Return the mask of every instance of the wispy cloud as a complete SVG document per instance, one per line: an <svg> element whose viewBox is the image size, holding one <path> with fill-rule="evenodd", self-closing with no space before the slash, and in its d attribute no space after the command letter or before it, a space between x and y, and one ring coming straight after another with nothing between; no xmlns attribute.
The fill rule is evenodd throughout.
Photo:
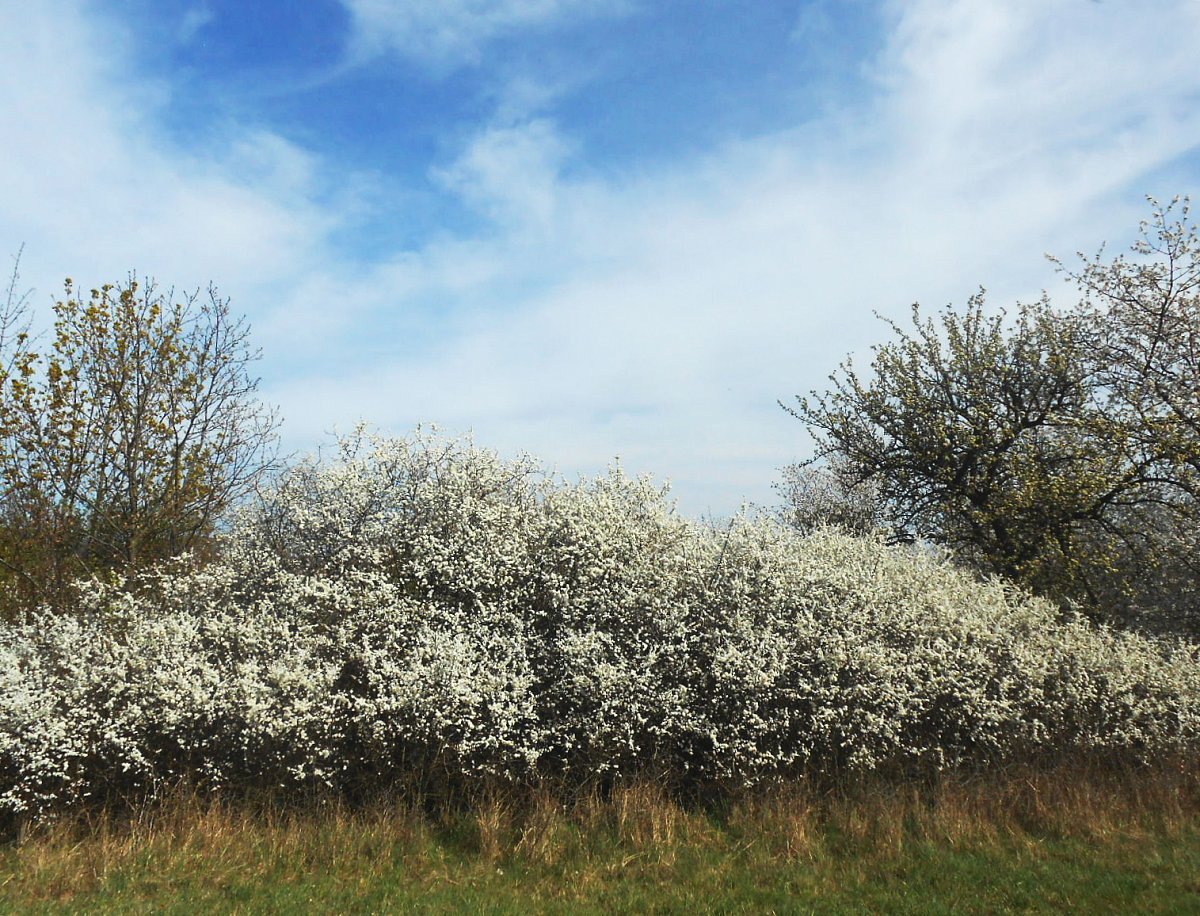
<svg viewBox="0 0 1200 916"><path fill-rule="evenodd" d="M447 69L478 62L485 46L490 42L522 30L548 29L593 17L626 13L631 8L631 0L341 0L353 16L356 34L356 49L361 56L388 50Z"/></svg>
<svg viewBox="0 0 1200 916"><path fill-rule="evenodd" d="M181 44L187 44L195 40L205 28L214 21L215 16L211 8L205 5L199 5L188 8L185 12L178 28L177 39Z"/></svg>
<svg viewBox="0 0 1200 916"><path fill-rule="evenodd" d="M895 5L895 33L879 70L887 95L889 127L918 163L966 187L1025 162L1039 169L1059 167L1070 173L1093 152L1105 159L1114 151L1129 162L1171 158L1197 141L1194 99L1198 81L1191 74L1192 44L1200 28L1200 3L1182 2L1160 4L1152 17L1141 14L1130 4L1049 4L1026 0L1004 3L922 0ZM1054 155L1069 150L1068 160Z"/></svg>
<svg viewBox="0 0 1200 916"><path fill-rule="evenodd" d="M520 124L491 127L476 135L456 161L448 167L435 169L434 175L439 182L461 197L470 206L493 221L515 227L532 223L544 226L553 222L561 188L559 171L569 154L569 145L546 119L533 119Z"/></svg>
<svg viewBox="0 0 1200 916"><path fill-rule="evenodd" d="M776 407L776 399L819 386L844 354L880 338L872 308L901 318L909 301L961 301L982 282L1004 297L1035 293L1051 276L1040 256L1126 237L1142 214L1141 194L1187 191L1197 176L1180 159L1200 146L1200 76L1193 64L1200 27L1200 5L1187 0L1157 4L1153 18L1128 3L1053 5L1029 0L921 0L887 5L888 40L881 56L863 63L870 80L826 116L721 144L688 159L640 163L636 171L597 167L586 144L542 106L497 105L426 171L391 180L449 197L470 219L366 259L348 252L338 233L368 208L376 219L405 218L397 197L359 192L351 204L321 190L369 181L258 124L223 124L203 150L179 147L160 130L173 90L122 70L134 37L62 0L47 0L0 33L0 109L23 128L8 136L0 178L0 248L28 242L28 275L55 277L64 268L104 279L133 266L186 285L216 279L255 323L269 396L282 403L292 446L312 446L327 429L366 419L400 432L416 421L438 421L505 450L529 449L569 472L596 469L617 453L631 469L674 478L684 509L730 511L743 498L768 502L776 468L804 453L804 431ZM430 4L350 0L362 33L403 53L467 61L508 29L542 27L617 8L605 3Z"/></svg>
<svg viewBox="0 0 1200 916"><path fill-rule="evenodd" d="M3 17L10 20L0 28L0 110L13 128L6 136L0 173L0 246L10 250L26 243L25 274L43 281L70 272L95 283L134 268L190 287L214 278L248 292L317 259L315 253L340 215L313 202L316 161L311 153L265 130L229 124L208 131L203 146L183 148L170 140L163 125L174 103L170 84L136 79L118 63L136 55L136 38L115 19L91 16L81 4L48 0ZM54 290L42 288L37 302Z"/></svg>

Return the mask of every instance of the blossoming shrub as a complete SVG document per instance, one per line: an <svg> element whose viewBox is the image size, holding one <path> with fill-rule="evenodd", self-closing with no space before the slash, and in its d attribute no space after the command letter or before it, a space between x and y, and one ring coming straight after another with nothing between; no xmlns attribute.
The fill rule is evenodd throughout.
<svg viewBox="0 0 1200 916"><path fill-rule="evenodd" d="M997 582L979 583L943 561L824 529L802 536L772 520L742 517L719 529L678 516L659 487L616 471L572 485L553 479L527 458L507 462L472 445L420 433L408 440L349 439L334 462L305 461L236 521L221 561L198 570L165 567L124 588L81 585L78 616L38 615L0 628L0 807L11 814L36 814L88 797L134 796L181 777L215 786L377 789L399 781L436 786L486 781L585 780L650 772L676 782L750 783L791 772L939 768L1084 752L1143 759L1162 752L1195 750L1200 742L1200 661L1195 647L1093 628Z"/></svg>

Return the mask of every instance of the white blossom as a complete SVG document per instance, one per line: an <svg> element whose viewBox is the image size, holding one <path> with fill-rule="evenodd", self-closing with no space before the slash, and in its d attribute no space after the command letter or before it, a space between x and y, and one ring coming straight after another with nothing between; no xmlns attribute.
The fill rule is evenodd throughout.
<svg viewBox="0 0 1200 916"><path fill-rule="evenodd" d="M486 450L419 431L410 440L349 439L334 461L302 463L237 520L218 562L196 570L167 566L122 586L83 585L77 616L41 614L0 627L0 811L35 814L111 793L138 793L179 777L230 786L345 786L407 778L526 781L664 772L679 778L744 784L790 772L891 767L941 768L1041 754L1104 752L1143 758L1200 744L1200 662L1197 647L1095 628L996 581L979 583L943 560L821 528L803 536L774 520L744 516L719 529L678 516L660 487L617 470L573 485L548 477L528 458L505 462Z"/></svg>

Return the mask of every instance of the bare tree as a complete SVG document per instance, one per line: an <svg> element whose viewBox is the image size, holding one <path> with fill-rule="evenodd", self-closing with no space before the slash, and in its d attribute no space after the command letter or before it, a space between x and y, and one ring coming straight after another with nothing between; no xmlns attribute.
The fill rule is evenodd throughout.
<svg viewBox="0 0 1200 916"><path fill-rule="evenodd" d="M808 532L821 527L834 527L855 535L868 535L883 531L885 524L878 488L873 481L854 481L852 469L836 456L832 456L825 464L807 463L792 464L782 469L781 480L773 486L784 501L779 514L784 522L802 532Z"/></svg>

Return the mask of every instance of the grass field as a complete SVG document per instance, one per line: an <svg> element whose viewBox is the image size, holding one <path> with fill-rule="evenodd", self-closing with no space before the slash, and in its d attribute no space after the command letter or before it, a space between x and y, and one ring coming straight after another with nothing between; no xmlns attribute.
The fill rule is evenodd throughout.
<svg viewBox="0 0 1200 916"><path fill-rule="evenodd" d="M541 912L948 913L983 912L1200 913L1200 794L1195 773L1176 768L1153 774L1009 773L987 779L949 779L934 787L880 783L821 791L792 785L718 805L682 806L648 783L563 802L547 793L477 800L452 812L432 814L404 804L376 804L353 811L337 805L291 813L277 806L224 805L185 796L129 817L92 815L37 828L0 849L0 908L7 912L346 912Z"/></svg>

